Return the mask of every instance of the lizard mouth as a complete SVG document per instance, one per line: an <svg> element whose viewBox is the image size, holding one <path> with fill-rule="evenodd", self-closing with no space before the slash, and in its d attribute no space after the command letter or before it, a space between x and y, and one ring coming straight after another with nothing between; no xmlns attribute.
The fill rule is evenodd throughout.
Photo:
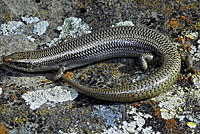
<svg viewBox="0 0 200 134"><path fill-rule="evenodd" d="M10 67L20 70L26 71L27 69L27 67L28 69L30 65L27 63L23 62L19 62L15 60L8 55L9 56L2 56L1 61L2 63Z"/></svg>

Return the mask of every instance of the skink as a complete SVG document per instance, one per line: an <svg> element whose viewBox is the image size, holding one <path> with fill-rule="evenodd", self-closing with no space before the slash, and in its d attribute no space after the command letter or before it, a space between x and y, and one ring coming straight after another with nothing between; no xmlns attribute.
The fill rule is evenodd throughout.
<svg viewBox="0 0 200 134"><path fill-rule="evenodd" d="M3 63L13 68L24 71L29 72L36 72L52 70L58 70L61 68L69 69L86 65L96 62L111 58L120 57L139 57L141 65L144 70L147 68L147 63L152 61L157 62L160 64L158 71L143 79L129 85L120 86L111 88L91 88L68 79L63 76L62 78L71 86L80 92L88 96L93 97L99 99L118 102L125 102L136 101L146 99L157 96L161 93L165 92L170 86L174 84L178 77L180 71L181 65L181 58L176 46L165 36L157 31L149 29L144 27L132 26L123 26L121 27L115 27L102 30L85 35L75 38L64 41L57 45L52 47L41 50L37 50L22 52L16 52L10 55L6 56L2 58Z"/></svg>

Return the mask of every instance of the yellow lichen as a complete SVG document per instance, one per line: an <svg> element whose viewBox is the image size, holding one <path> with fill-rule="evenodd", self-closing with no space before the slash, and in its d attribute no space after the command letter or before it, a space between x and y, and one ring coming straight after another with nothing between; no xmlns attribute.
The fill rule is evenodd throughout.
<svg viewBox="0 0 200 134"><path fill-rule="evenodd" d="M184 16L180 16L179 19L181 21L183 21L187 18Z"/></svg>
<svg viewBox="0 0 200 134"><path fill-rule="evenodd" d="M5 22L9 22L11 19L11 14L10 13L6 13L5 16Z"/></svg>
<svg viewBox="0 0 200 134"><path fill-rule="evenodd" d="M196 126L197 125L193 122L188 122L187 125L192 128L195 128Z"/></svg>
<svg viewBox="0 0 200 134"><path fill-rule="evenodd" d="M183 3L182 0L179 0L179 5L181 5Z"/></svg>
<svg viewBox="0 0 200 134"><path fill-rule="evenodd" d="M13 93L12 96L13 100L16 101L17 101L17 97L16 94Z"/></svg>
<svg viewBox="0 0 200 134"><path fill-rule="evenodd" d="M85 74L82 74L80 78L83 80L84 78L85 80Z"/></svg>
<svg viewBox="0 0 200 134"><path fill-rule="evenodd" d="M79 4L78 2L78 7L81 8L83 8L83 3L81 1Z"/></svg>
<svg viewBox="0 0 200 134"><path fill-rule="evenodd" d="M90 111L88 109L84 109L84 112L87 113Z"/></svg>
<svg viewBox="0 0 200 134"><path fill-rule="evenodd" d="M64 74L64 77L68 78L66 79L70 79L74 78L74 76L73 72L66 72L68 73Z"/></svg>
<svg viewBox="0 0 200 134"><path fill-rule="evenodd" d="M139 102L135 102L133 105L136 107L139 107L143 104Z"/></svg>
<svg viewBox="0 0 200 134"><path fill-rule="evenodd" d="M1 122L0 124L0 134L10 134L8 130L6 128Z"/></svg>
<svg viewBox="0 0 200 134"><path fill-rule="evenodd" d="M67 108L71 109L73 106L74 105L71 104L67 105Z"/></svg>
<svg viewBox="0 0 200 134"><path fill-rule="evenodd" d="M179 20L174 18L172 18L167 25L168 30L170 28L172 28L174 30L178 28L180 25Z"/></svg>
<svg viewBox="0 0 200 134"><path fill-rule="evenodd" d="M103 71L102 74L105 75L107 74L106 71Z"/></svg>
<svg viewBox="0 0 200 134"><path fill-rule="evenodd" d="M53 110L49 110L51 109L47 110L40 110L36 113L39 115L42 115L43 116L47 114L49 114L53 112Z"/></svg>
<svg viewBox="0 0 200 134"><path fill-rule="evenodd" d="M118 77L118 72L117 68L112 68L111 71L111 73L115 78Z"/></svg>
<svg viewBox="0 0 200 134"><path fill-rule="evenodd" d="M19 118L17 117L14 118L15 123L19 124L23 126L24 124L25 119L24 118L20 118L19 116Z"/></svg>
<svg viewBox="0 0 200 134"><path fill-rule="evenodd" d="M194 30L199 30L200 32L200 18L196 23L191 26L191 28L196 29Z"/></svg>
<svg viewBox="0 0 200 134"><path fill-rule="evenodd" d="M27 111L23 111L25 112L17 112L15 118L14 116L13 120L11 120L13 123L18 125L19 126L24 126L28 119L27 115L28 117L28 115Z"/></svg>
<svg viewBox="0 0 200 134"><path fill-rule="evenodd" d="M183 43L184 42L184 38L181 36L177 38L178 42Z"/></svg>
<svg viewBox="0 0 200 134"><path fill-rule="evenodd" d="M182 112L183 112L183 109L180 107L178 107L179 111Z"/></svg>
<svg viewBox="0 0 200 134"><path fill-rule="evenodd" d="M181 6L180 9L181 10L187 12L189 8L189 5L183 5L185 6Z"/></svg>
<svg viewBox="0 0 200 134"><path fill-rule="evenodd" d="M193 2L190 7L192 9L197 9L198 11L198 4L200 4L196 1L197 2Z"/></svg>
<svg viewBox="0 0 200 134"><path fill-rule="evenodd" d="M5 106L7 105L1 104L0 111L0 112L5 113L8 111L8 107Z"/></svg>

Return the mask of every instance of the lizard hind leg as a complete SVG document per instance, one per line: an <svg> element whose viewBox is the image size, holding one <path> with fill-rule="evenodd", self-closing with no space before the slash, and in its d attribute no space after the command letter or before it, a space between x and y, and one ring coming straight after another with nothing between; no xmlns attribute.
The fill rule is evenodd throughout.
<svg viewBox="0 0 200 134"><path fill-rule="evenodd" d="M66 67L62 66L60 66L58 70L59 71L53 72L54 73L47 77L49 78L46 78L52 81L55 81L59 80L67 69Z"/></svg>
<svg viewBox="0 0 200 134"><path fill-rule="evenodd" d="M140 68L143 70L141 71L146 71L148 67L148 63L153 64L154 56L150 53L143 53L139 56L139 60Z"/></svg>

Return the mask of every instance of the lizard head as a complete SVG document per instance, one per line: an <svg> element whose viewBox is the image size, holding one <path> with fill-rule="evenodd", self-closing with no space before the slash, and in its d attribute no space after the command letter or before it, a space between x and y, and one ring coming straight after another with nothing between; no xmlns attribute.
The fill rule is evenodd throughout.
<svg viewBox="0 0 200 134"><path fill-rule="evenodd" d="M14 53L6 56L2 56L2 63L12 68L23 71L27 72L31 72L32 65L30 61L29 59L28 61L29 58L26 52L16 52Z"/></svg>

